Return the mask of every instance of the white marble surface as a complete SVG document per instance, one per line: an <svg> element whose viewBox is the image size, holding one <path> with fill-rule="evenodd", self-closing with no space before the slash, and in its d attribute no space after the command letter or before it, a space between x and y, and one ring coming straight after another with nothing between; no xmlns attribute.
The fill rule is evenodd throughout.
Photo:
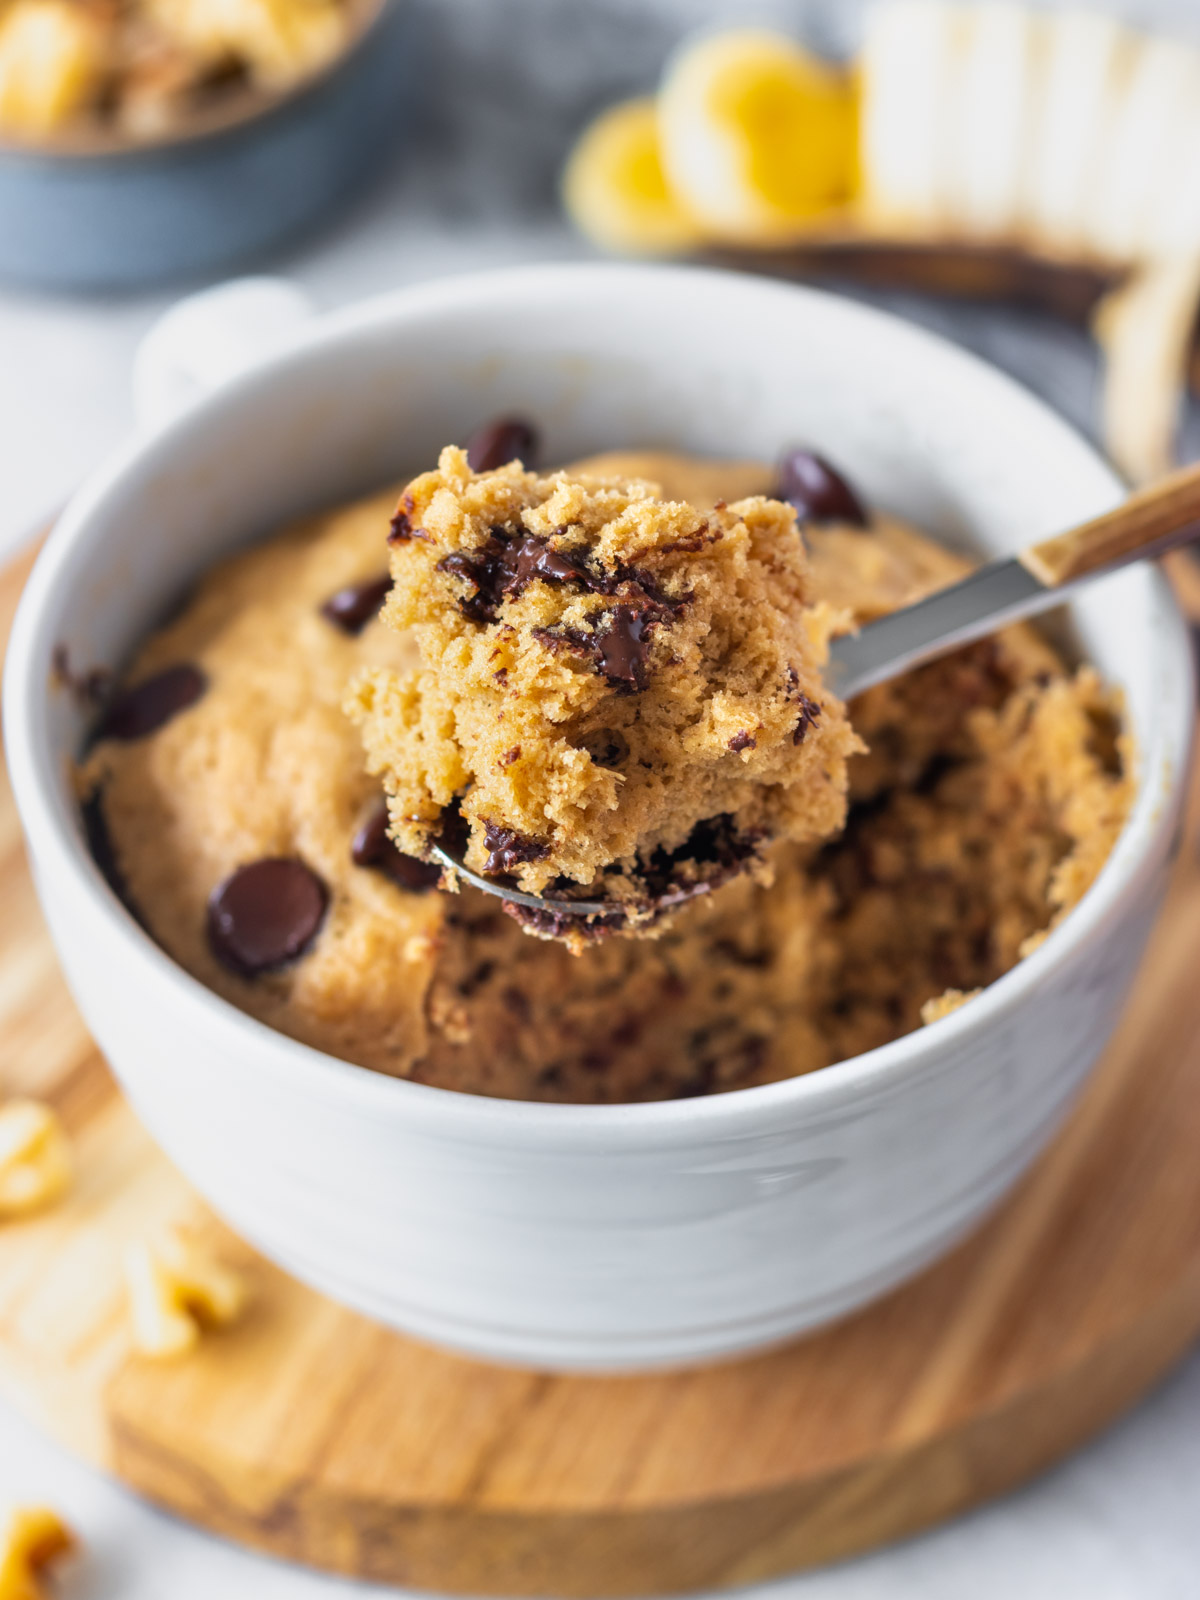
<svg viewBox="0 0 1200 1600"><path fill-rule="evenodd" d="M856 0L416 0L426 13L434 72L414 141L389 177L319 238L259 268L288 272L328 308L378 290L439 275L528 260L568 259L588 253L559 223L553 201L554 174L565 140L591 109L625 90L652 82L661 56L685 25L748 16L799 23L817 41L841 48L853 38ZM1198 1355L1127 1420L1062 1468L1019 1494L924 1538L822 1574L775 1585L760 1593L800 1600L1187 1600L1200 1596L1200 1359ZM0 551L11 549L129 429L128 366L136 340L171 297L69 301L0 289ZM160 1516L56 1449L0 1406L0 1500L43 1498L63 1508L87 1540L88 1554L63 1583L64 1600L325 1600L381 1592L317 1577L233 1550ZM891 303L960 339L1007 367L1089 429L1093 420L1095 363L1085 337L1048 319L893 298ZM1125 0L1109 9L1200 38L1197 0Z"/></svg>

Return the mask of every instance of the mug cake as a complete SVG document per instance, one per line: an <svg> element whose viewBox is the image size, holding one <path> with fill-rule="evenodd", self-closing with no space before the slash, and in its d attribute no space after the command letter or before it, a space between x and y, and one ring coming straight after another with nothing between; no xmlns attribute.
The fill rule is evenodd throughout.
<svg viewBox="0 0 1200 1600"><path fill-rule="evenodd" d="M1118 698L1088 665L1072 666L1037 630L1022 624L866 692L843 709L819 684L821 629L866 623L962 575L966 563L930 538L864 502L839 470L803 450L776 464L617 452L542 475L497 456L494 427L465 453L449 450L434 474L284 529L213 568L177 613L145 641L103 706L77 778L93 851L131 911L176 962L224 998L288 1036L377 1071L478 1095L589 1103L679 1098L745 1087L823 1068L933 1022L1016 965L1082 897L1106 859L1132 803L1131 749ZM472 770L453 734L460 701L469 714L471 678L444 668L426 711L440 729L441 791L413 776L423 718L396 709L422 677L420 599L447 556L482 551L503 508L511 538L541 538L520 517L573 508L581 533L526 551L528 569L549 551L565 565L485 590L482 566L442 567L434 619L454 613L455 650L496 649L501 629L556 670L565 652L533 634L576 625L572 604L603 638L631 594L593 586L605 512L652 507L657 533L721 529L720 540L669 554L684 588L726 540L774 540L786 553L796 623L809 630L803 694L789 703L788 748L815 752L825 809L765 846L754 874L734 872L640 936L593 939L580 951L527 932L500 901L467 887L447 894L421 843L449 801L471 814ZM653 728L656 666L669 677L675 652L647 653L620 692L591 646L566 652L594 722L575 745L585 774L619 789L623 764L676 761L639 723L642 696ZM494 682L470 755L499 794L514 775L494 719L528 712L529 679ZM749 720L707 752L735 796L756 729ZM438 492L476 508L466 545L421 525ZM665 794L678 790L691 827L693 786L672 767ZM413 551L424 559L416 591L403 588ZM415 791L431 804L411 827ZM532 457L528 426L510 441Z"/></svg>

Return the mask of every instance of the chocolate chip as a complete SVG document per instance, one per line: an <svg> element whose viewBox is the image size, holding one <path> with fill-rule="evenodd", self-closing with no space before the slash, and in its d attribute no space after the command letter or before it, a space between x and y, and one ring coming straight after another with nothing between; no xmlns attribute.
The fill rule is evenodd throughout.
<svg viewBox="0 0 1200 1600"><path fill-rule="evenodd" d="M802 743L809 728L817 725L821 714L821 707L802 693L799 695L800 713L799 718L793 733L793 743L797 746Z"/></svg>
<svg viewBox="0 0 1200 1600"><path fill-rule="evenodd" d="M496 971L496 963L492 960L486 959L475 964L470 972L461 979L456 986L457 992L464 998L470 998L484 986Z"/></svg>
<svg viewBox="0 0 1200 1600"><path fill-rule="evenodd" d="M511 986L502 991L500 998L502 1003L519 1023L528 1023L532 1015L532 1007L528 997L521 989Z"/></svg>
<svg viewBox="0 0 1200 1600"><path fill-rule="evenodd" d="M579 745L589 756L595 765L607 768L617 768L629 757L629 743L618 730L604 728L589 734L582 738Z"/></svg>
<svg viewBox="0 0 1200 1600"><path fill-rule="evenodd" d="M639 690L645 688L646 666L650 645L648 634L649 619L644 611L631 606L616 606L609 615L608 630L597 636L598 656L602 672L610 682Z"/></svg>
<svg viewBox="0 0 1200 1600"><path fill-rule="evenodd" d="M441 825L437 838L438 846L455 860L462 860L470 840L470 826L467 820L462 814L460 800L456 798L451 804L442 811L440 821Z"/></svg>
<svg viewBox="0 0 1200 1600"><path fill-rule="evenodd" d="M764 1037L750 1036L736 1045L728 1046L719 1058L709 1057L700 1061L692 1078L680 1086L674 1098L690 1098L709 1094L717 1090L728 1090L745 1082L760 1071L767 1058L768 1044Z"/></svg>
<svg viewBox="0 0 1200 1600"><path fill-rule="evenodd" d="M459 610L470 620L485 624L495 621L509 571L504 559L509 546L502 531L494 531L485 544L474 551L458 551L447 554L437 564L437 570L446 572L470 585L472 592L458 601Z"/></svg>
<svg viewBox="0 0 1200 1600"><path fill-rule="evenodd" d="M303 955L321 927L328 905L328 891L319 877L302 861L292 856L260 859L238 869L213 891L208 903L207 930L211 951L228 969L249 978L279 967Z"/></svg>
<svg viewBox="0 0 1200 1600"><path fill-rule="evenodd" d="M588 632L574 628L534 628L532 636L553 653L567 651L590 658L611 684L628 692L644 689L651 629L662 621L669 621L676 607L662 604L634 588L642 603L618 605L602 616L604 631Z"/></svg>
<svg viewBox="0 0 1200 1600"><path fill-rule="evenodd" d="M534 627L530 635L553 654L558 654L564 651L578 655L587 656L595 660L599 654L595 635L580 629L570 628L555 629L540 627Z"/></svg>
<svg viewBox="0 0 1200 1600"><path fill-rule="evenodd" d="M516 831L484 819L485 844L489 854L483 870L485 874L503 874L511 872L519 865L544 858L549 852L549 847L545 842L523 835Z"/></svg>
<svg viewBox="0 0 1200 1600"><path fill-rule="evenodd" d="M710 1093L715 1085L716 1077L716 1062L710 1059L699 1063L690 1077L679 1084L671 1098L678 1099L685 1099L701 1097Z"/></svg>
<svg viewBox="0 0 1200 1600"><path fill-rule="evenodd" d="M474 592L458 602L461 611L472 620L486 623L496 620L497 611L503 600L516 598L536 579L557 583L575 582L590 590L600 588L603 581L594 576L581 558L552 548L546 538L526 536L518 540L506 529L493 527L486 542L472 551L454 551L440 560L437 568L470 583Z"/></svg>
<svg viewBox="0 0 1200 1600"><path fill-rule="evenodd" d="M672 852L657 849L642 874L654 900L661 900L682 890L712 889L738 873L760 848L761 840L759 836L741 830L732 814L720 814L697 823L683 844ZM702 885L693 877L681 878L679 870L686 863L703 869Z"/></svg>
<svg viewBox="0 0 1200 1600"><path fill-rule="evenodd" d="M102 875L116 896L128 909L133 910L126 882L120 867L104 809L101 791L97 789L83 801L80 808L86 842L90 853Z"/></svg>
<svg viewBox="0 0 1200 1600"><path fill-rule="evenodd" d="M388 813L386 802L379 800L354 836L351 847L352 860L359 866L372 867L376 865L386 843L391 843L387 833Z"/></svg>
<svg viewBox="0 0 1200 1600"><path fill-rule="evenodd" d="M520 746L514 746L505 753L501 760L501 766L506 767L512 764L520 758L522 752Z"/></svg>
<svg viewBox="0 0 1200 1600"><path fill-rule="evenodd" d="M404 543L416 538L431 543L430 537L424 530L413 523L414 501L412 493L405 491L390 522L387 540L389 546Z"/></svg>
<svg viewBox="0 0 1200 1600"><path fill-rule="evenodd" d="M722 530L713 531L707 521L690 533L659 547L660 554L673 553L696 553L707 546L719 541L724 536ZM725 502L718 502L713 509L726 510Z"/></svg>
<svg viewBox="0 0 1200 1600"><path fill-rule="evenodd" d="M506 593L511 597L517 596L536 578L558 582L576 582L592 587L592 575L583 560L568 553L554 550L546 539L527 535L508 559L512 576L506 586Z"/></svg>
<svg viewBox="0 0 1200 1600"><path fill-rule="evenodd" d="M386 803L381 799L362 824L352 841L351 856L356 865L378 871L405 890L415 893L428 891L436 886L442 870L437 864L425 862L401 852L387 833L388 813Z"/></svg>
<svg viewBox="0 0 1200 1600"><path fill-rule="evenodd" d="M477 430L470 438L466 450L468 463L473 471L479 473L492 471L519 458L528 468L537 454L538 440L535 428L525 420L513 417L504 417L495 420Z"/></svg>
<svg viewBox="0 0 1200 1600"><path fill-rule="evenodd" d="M121 693L110 705L102 718L95 735L96 739L114 739L127 742L137 740L157 731L176 715L194 704L207 689L207 678L201 670L191 664L179 664L166 669Z"/></svg>
<svg viewBox="0 0 1200 1600"><path fill-rule="evenodd" d="M623 912L588 918L577 917L548 908L532 907L502 900L501 909L526 932L540 938L551 940L569 939L597 943L610 936L624 925L626 918Z"/></svg>
<svg viewBox="0 0 1200 1600"><path fill-rule="evenodd" d="M320 608L321 615L351 636L358 635L377 614L391 587L391 578L388 573L341 589L328 598Z"/></svg>
<svg viewBox="0 0 1200 1600"><path fill-rule="evenodd" d="M757 740L751 733L743 730L734 735L728 742L728 748L731 752L738 753L750 749L755 749L757 745Z"/></svg>
<svg viewBox="0 0 1200 1600"><path fill-rule="evenodd" d="M939 752L933 755L912 784L912 792L923 797L933 794L947 775L963 765L963 758Z"/></svg>
<svg viewBox="0 0 1200 1600"><path fill-rule="evenodd" d="M817 523L843 522L866 528L869 524L869 518L859 498L844 478L821 456L804 449L795 449L784 455L779 464L776 497L791 502L802 519Z"/></svg>
<svg viewBox="0 0 1200 1600"><path fill-rule="evenodd" d="M479 590L483 579L487 577L485 547L479 553L463 552L451 552L437 562L437 570L444 571L471 583Z"/></svg>

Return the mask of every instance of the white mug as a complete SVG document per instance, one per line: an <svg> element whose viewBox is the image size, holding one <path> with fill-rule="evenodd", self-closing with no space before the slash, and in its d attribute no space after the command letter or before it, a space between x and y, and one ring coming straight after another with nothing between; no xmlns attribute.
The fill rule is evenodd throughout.
<svg viewBox="0 0 1200 1600"><path fill-rule="evenodd" d="M548 461L626 445L766 458L805 442L840 464L866 497L961 545L1000 554L1107 508L1122 492L1116 477L1072 430L1012 382L928 334L854 303L769 281L692 269L601 265L521 269L406 290L313 323L295 341L133 443L74 497L38 561L13 631L3 699L8 759L40 895L66 974L86 1019L148 1130L218 1211L253 1244L313 1287L404 1331L496 1360L572 1369L620 1369L723 1357L795 1334L866 1303L944 1252L996 1204L1057 1128L1110 1035L1163 892L1180 811L1192 723L1192 668L1186 631L1162 575L1139 567L1093 586L1070 610L1082 650L1124 694L1138 749L1139 792L1129 821L1093 889L1038 950L957 1013L865 1055L790 1081L680 1102L595 1107L488 1100L381 1076L323 1055L248 1018L179 969L119 906L86 851L66 771L84 733L81 711L51 685L56 645L79 666L119 666L173 596L216 559L288 519L431 463L437 449L498 412L525 414L540 427Z"/></svg>

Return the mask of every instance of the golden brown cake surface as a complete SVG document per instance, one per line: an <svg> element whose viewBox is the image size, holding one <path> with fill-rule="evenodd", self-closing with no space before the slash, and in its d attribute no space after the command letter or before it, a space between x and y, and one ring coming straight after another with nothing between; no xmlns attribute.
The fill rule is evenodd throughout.
<svg viewBox="0 0 1200 1600"><path fill-rule="evenodd" d="M139 651L80 774L98 854L105 852L146 928L181 965L234 1004L289 1035L364 1066L452 1088L516 1098L598 1101L662 1098L740 1087L812 1070L898 1037L999 976L1086 892L1126 816L1132 788L1114 700L1088 668L1072 673L1034 631L1020 627L860 697L849 709L870 752L852 757L846 830L830 844L776 846L772 887L741 880L688 908L653 942L610 940L579 955L525 935L488 896L438 893L426 868L391 851L381 833L379 780L366 774L358 732L340 709L346 686L362 670L403 671L416 661L411 642L373 618L385 588L391 491L279 535L213 569L184 610ZM806 527L814 592L866 619L959 573L961 560L879 515L869 527ZM669 458L650 465L642 455L635 470L709 507L721 467ZM286 926L237 924L247 894L268 878L288 911ZM743 497L771 486L771 469L731 466L731 491Z"/></svg>

